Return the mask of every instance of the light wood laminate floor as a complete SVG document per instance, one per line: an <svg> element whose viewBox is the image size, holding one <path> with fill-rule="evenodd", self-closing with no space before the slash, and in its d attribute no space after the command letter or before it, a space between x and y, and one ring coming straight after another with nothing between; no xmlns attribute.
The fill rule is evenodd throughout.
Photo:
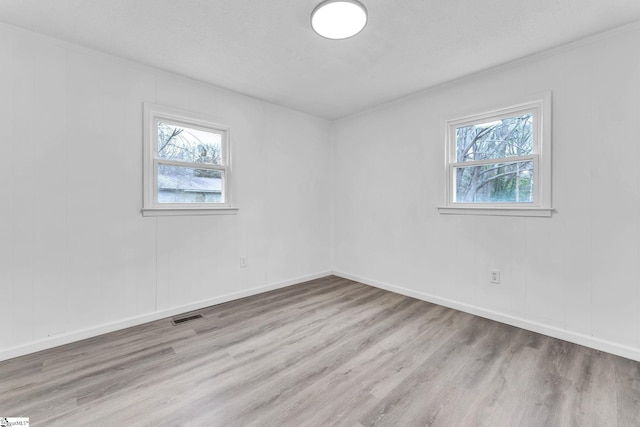
<svg viewBox="0 0 640 427"><path fill-rule="evenodd" d="M640 363L336 277L329 277L200 310L205 318L174 326L166 319L0 363L0 416L29 416L32 426L171 426L178 425L201 426L375 426L640 426Z"/></svg>

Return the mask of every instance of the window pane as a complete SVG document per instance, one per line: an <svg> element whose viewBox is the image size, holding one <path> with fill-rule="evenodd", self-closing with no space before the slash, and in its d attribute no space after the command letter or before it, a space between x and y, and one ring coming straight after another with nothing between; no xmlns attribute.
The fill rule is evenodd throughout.
<svg viewBox="0 0 640 427"><path fill-rule="evenodd" d="M213 131L208 131L170 124L158 120L157 125L158 153L158 158L162 159L183 161L187 162L222 165L222 135Z"/></svg>
<svg viewBox="0 0 640 427"><path fill-rule="evenodd" d="M166 165L158 165L158 203L222 203L222 171L206 169L199 169Z"/></svg>
<svg viewBox="0 0 640 427"><path fill-rule="evenodd" d="M456 140L457 162L460 162L528 155L532 153L533 145L533 118L531 113L526 115L510 117L494 121L456 128Z"/></svg>
<svg viewBox="0 0 640 427"><path fill-rule="evenodd" d="M534 165L533 161L523 161L525 162L493 164L456 168L456 193L455 202L464 203L500 203L504 202L515 203L533 203L533 169Z"/></svg>

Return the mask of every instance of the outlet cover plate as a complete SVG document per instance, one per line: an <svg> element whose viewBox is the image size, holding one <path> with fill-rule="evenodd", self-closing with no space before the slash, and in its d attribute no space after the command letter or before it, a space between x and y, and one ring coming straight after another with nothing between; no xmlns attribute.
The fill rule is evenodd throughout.
<svg viewBox="0 0 640 427"><path fill-rule="evenodd" d="M489 275L489 282L491 283L500 284L500 271L496 270L490 270Z"/></svg>

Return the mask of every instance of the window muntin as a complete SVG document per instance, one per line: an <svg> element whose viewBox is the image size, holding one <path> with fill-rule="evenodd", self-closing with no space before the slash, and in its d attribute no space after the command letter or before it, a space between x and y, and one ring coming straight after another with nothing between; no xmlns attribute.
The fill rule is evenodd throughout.
<svg viewBox="0 0 640 427"><path fill-rule="evenodd" d="M201 116L177 110L145 103L145 161L144 188L145 194L143 212L161 211L166 212L192 211L197 210L202 212L229 208L228 184L230 171L229 164L229 129Z"/></svg>
<svg viewBox="0 0 640 427"><path fill-rule="evenodd" d="M439 210L443 213L461 213L455 209L483 209L487 212L493 209L544 209L550 211L550 94L545 94L542 98L510 107L448 121L446 127L447 173L446 204Z"/></svg>

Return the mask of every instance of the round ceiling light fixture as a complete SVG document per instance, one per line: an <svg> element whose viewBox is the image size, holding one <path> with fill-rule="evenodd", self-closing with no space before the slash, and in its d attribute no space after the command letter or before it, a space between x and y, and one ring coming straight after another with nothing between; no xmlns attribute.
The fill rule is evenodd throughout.
<svg viewBox="0 0 640 427"><path fill-rule="evenodd" d="M361 32L367 23L367 12L365 7L358 0L325 0L314 9L311 15L311 26L316 33L325 38L337 40L352 37Z"/></svg>

